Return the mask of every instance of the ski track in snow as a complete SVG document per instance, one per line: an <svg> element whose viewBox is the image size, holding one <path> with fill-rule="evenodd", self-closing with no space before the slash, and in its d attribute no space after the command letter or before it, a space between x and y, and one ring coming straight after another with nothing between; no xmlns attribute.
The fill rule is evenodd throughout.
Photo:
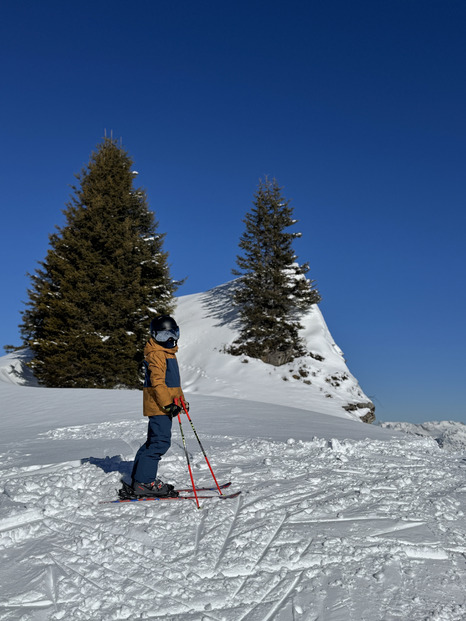
<svg viewBox="0 0 466 621"><path fill-rule="evenodd" d="M111 459L20 467L13 465L10 451L0 455L2 478L0 500L0 579L1 587L0 619L7 621L84 621L154 619L189 621L426 621L458 621L466 619L466 498L466 464L461 453L441 450L431 438L394 438L386 441L324 440L279 442L262 439L245 440L209 435L202 438L219 481L233 480L232 491L243 489L237 499L205 501L199 511L193 503L157 502L99 506L98 501L113 497L134 453ZM135 447L140 443L140 425L129 421L111 425L104 423L63 428L41 435L45 442L98 437L109 445L116 437ZM183 486L188 480L184 458L175 432L172 448L160 465L164 478ZM190 441L196 481L199 485L212 482L202 455Z"/></svg>

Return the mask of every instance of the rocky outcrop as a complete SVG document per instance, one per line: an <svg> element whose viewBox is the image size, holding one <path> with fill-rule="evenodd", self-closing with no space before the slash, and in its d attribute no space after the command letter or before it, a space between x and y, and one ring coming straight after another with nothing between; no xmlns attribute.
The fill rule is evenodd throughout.
<svg viewBox="0 0 466 621"><path fill-rule="evenodd" d="M365 402L361 402L344 405L342 408L349 412L356 412L361 420L362 422L370 424L375 421L375 406L370 400Z"/></svg>

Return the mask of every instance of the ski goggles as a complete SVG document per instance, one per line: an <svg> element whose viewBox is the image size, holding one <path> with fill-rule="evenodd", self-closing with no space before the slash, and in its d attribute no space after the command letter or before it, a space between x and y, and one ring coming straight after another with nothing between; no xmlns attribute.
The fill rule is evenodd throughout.
<svg viewBox="0 0 466 621"><path fill-rule="evenodd" d="M175 328L177 329L166 330L157 332L155 336L155 340L162 343L167 341L171 339L178 340L180 336L180 332L179 328Z"/></svg>

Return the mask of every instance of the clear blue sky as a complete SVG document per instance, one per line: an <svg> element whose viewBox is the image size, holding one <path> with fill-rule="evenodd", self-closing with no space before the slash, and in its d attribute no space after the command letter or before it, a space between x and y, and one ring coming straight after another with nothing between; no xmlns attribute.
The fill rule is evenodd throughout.
<svg viewBox="0 0 466 621"><path fill-rule="evenodd" d="M64 2L46 0L4 4L0 22L1 74L1 270L0 345L20 343L17 326L29 281L25 274L33 271L48 249L48 236L63 220L62 210L70 196L70 185L107 129L123 140L165 236L174 278L188 277L179 294L200 292L230 279L246 214L260 176L275 176L294 207L303 237L295 245L300 261L308 261L323 298L321 307L332 334L366 393L375 399L379 420L466 420L465 390L466 302L464 275L466 264L466 2L462 0L263 1L171 0Z"/></svg>

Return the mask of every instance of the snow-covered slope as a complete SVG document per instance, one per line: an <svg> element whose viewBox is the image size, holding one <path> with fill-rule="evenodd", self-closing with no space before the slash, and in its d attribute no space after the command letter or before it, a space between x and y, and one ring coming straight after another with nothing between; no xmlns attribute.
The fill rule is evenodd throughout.
<svg viewBox="0 0 466 621"><path fill-rule="evenodd" d="M87 621L153 619L168 621L407 621L463 621L466 617L466 517L466 462L462 451L442 450L431 437L418 437L339 417L260 402L194 394L190 395L192 417L219 481L232 480L232 490L243 490L239 499L204 501L200 512L193 503L162 502L100 505L99 500L113 498L121 480L129 476L135 451L144 439L146 425L141 415L141 394L137 391L70 390L26 387L0 381L0 556L0 621ZM172 447L160 464L162 476L180 486L190 484L179 432L175 424ZM197 485L212 483L208 468L185 418L184 427Z"/></svg>
<svg viewBox="0 0 466 621"><path fill-rule="evenodd" d="M275 367L245 356L237 357L225 354L225 347L231 344L238 336L238 325L237 314L231 304L232 281L204 293L179 297L175 316L181 328L180 350L179 357L184 385L189 392L253 400L304 409L357 420L370 412L372 405L347 367L342 352L333 340L318 306L314 307L301 318L303 329L300 334L310 355L302 357L286 365ZM361 404L354 414L342 408Z"/></svg>
<svg viewBox="0 0 466 621"><path fill-rule="evenodd" d="M27 363L31 357L31 352L27 349L23 349L7 355L0 357L0 381L12 384L28 386L37 386L38 383L31 370L28 368Z"/></svg>

